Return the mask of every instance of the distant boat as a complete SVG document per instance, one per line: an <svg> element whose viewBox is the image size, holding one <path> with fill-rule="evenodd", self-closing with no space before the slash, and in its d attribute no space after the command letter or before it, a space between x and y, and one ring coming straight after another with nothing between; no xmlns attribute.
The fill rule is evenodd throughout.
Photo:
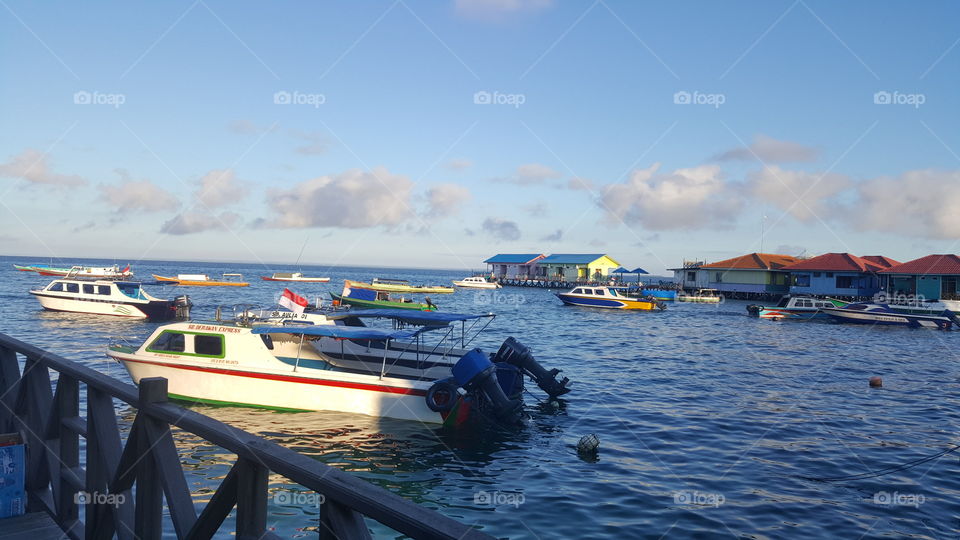
<svg viewBox="0 0 960 540"><path fill-rule="evenodd" d="M225 286L246 287L250 283L241 281L242 274L225 273L222 280L214 280L205 274L180 274L175 277L165 277L154 274L153 276L157 281L162 282L170 283L182 286Z"/></svg>
<svg viewBox="0 0 960 540"><path fill-rule="evenodd" d="M554 293L564 304L577 306L614 309L637 310L651 311L657 309L663 310L667 307L663 302L650 298L640 298L625 296L626 289L618 287L598 286L579 286L565 293Z"/></svg>
<svg viewBox="0 0 960 540"><path fill-rule="evenodd" d="M901 308L895 305L859 303L860 304L849 304L842 308L823 308L824 312L839 322L862 324L905 326L912 327L949 329L955 324L960 326L960 318L950 310L925 310Z"/></svg>
<svg viewBox="0 0 960 540"><path fill-rule="evenodd" d="M398 280L379 278L374 278L372 283L368 283L346 280L352 287L355 287L387 292L406 293L447 294L455 292L454 287L421 285L411 285L407 280Z"/></svg>
<svg viewBox="0 0 960 540"><path fill-rule="evenodd" d="M746 306L748 314L759 318L775 320L797 320L824 319L830 317L822 309L827 308L842 308L848 305L848 302L826 298L817 298L807 295L784 295L775 306L766 306L754 304Z"/></svg>
<svg viewBox="0 0 960 540"><path fill-rule="evenodd" d="M331 296L335 303L361 308L393 308L426 311L435 311L437 306L431 302L429 298L425 298L423 303L413 301L409 299L392 297L387 291L378 291L368 288L358 287L355 282L346 280L341 294L331 293Z"/></svg>
<svg viewBox="0 0 960 540"><path fill-rule="evenodd" d="M695 294L680 293L676 295L676 301L679 302L702 303L719 303L723 300L723 296L715 289L699 289Z"/></svg>
<svg viewBox="0 0 960 540"><path fill-rule="evenodd" d="M658 300L665 301L676 301L677 292L676 290L654 289L650 289L644 288L642 290L643 294L648 295Z"/></svg>
<svg viewBox="0 0 960 540"><path fill-rule="evenodd" d="M56 267L48 264L20 265L14 264L14 268L19 271L32 271L44 276L54 276L75 277L93 279L128 279L134 275L129 264L122 269L117 265L105 267L92 267L77 265L69 267Z"/></svg>
<svg viewBox="0 0 960 540"><path fill-rule="evenodd" d="M43 308L52 311L93 314L155 320L167 320L177 317L189 317L190 299L184 295L169 301L156 298L146 293L138 282L131 282L100 280L94 281L65 278L54 280L44 288L31 290L30 294L37 298Z"/></svg>
<svg viewBox="0 0 960 540"><path fill-rule="evenodd" d="M293 273L275 273L271 276L261 276L261 279L265 281L299 282L304 282L325 283L330 281L330 277L308 277L299 272L295 272Z"/></svg>
<svg viewBox="0 0 960 540"><path fill-rule="evenodd" d="M480 276L471 276L458 281L456 280L452 281L453 284L458 287L469 288L492 289L498 289L503 287L498 283L491 282Z"/></svg>

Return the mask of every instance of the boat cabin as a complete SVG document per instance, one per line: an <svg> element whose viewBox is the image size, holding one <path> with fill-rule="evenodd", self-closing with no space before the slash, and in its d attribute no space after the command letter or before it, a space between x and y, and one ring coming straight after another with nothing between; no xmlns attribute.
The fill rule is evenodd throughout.
<svg viewBox="0 0 960 540"><path fill-rule="evenodd" d="M786 308L790 309L797 308L817 309L826 308L833 308L837 306L829 300L805 296L795 296L785 295L778 303L776 307L781 308Z"/></svg>
<svg viewBox="0 0 960 540"><path fill-rule="evenodd" d="M57 293L65 293L70 295L85 296L107 300L111 297L125 299L150 300L142 288L140 283L136 282L96 281L65 279L57 279L46 286L42 291Z"/></svg>

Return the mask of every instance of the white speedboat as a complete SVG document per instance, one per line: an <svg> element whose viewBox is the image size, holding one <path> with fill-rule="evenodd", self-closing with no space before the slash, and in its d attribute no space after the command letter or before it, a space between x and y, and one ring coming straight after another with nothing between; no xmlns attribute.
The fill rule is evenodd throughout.
<svg viewBox="0 0 960 540"><path fill-rule="evenodd" d="M473 277L468 277L461 280L455 280L451 282L458 287L469 288L492 289L497 289L502 288L501 284L489 281L485 278L481 276L471 276Z"/></svg>
<svg viewBox="0 0 960 540"><path fill-rule="evenodd" d="M136 383L145 377L166 377L171 396L192 401L293 410L329 410L453 425L475 420L494 420L511 425L523 420L521 395L524 376L530 376L553 398L569 391L566 378L557 380L558 370L546 370L537 363L526 347L509 337L493 356L478 349L466 350L467 321L474 325L488 316L383 309L333 312L326 319L312 318L303 322L251 318L252 310L243 310L244 318L235 321L187 322L162 325L139 347L111 345L107 354L122 363ZM390 319L398 329L380 329L367 326L363 321L374 318ZM440 333L440 343L432 346L421 345L426 333ZM460 338L460 349L447 339ZM459 333L451 323L461 322Z"/></svg>
<svg viewBox="0 0 960 540"><path fill-rule="evenodd" d="M272 276L261 276L261 280L268 281L296 282L307 283L325 283L330 281L330 277L312 277L304 276L301 272L285 273L281 272L279 273L273 273Z"/></svg>
<svg viewBox="0 0 960 540"><path fill-rule="evenodd" d="M55 311L96 314L156 320L167 320L177 317L185 318L189 316L190 302L188 296L180 296L172 300L164 300L156 298L146 293L140 283L102 280L94 281L78 279L58 279L53 281L44 288L31 290L30 294L34 295L45 310Z"/></svg>
<svg viewBox="0 0 960 540"><path fill-rule="evenodd" d="M715 289L699 289L695 294L689 294L683 292L676 295L676 301L679 302L702 303L722 303L723 297L721 293Z"/></svg>
<svg viewBox="0 0 960 540"><path fill-rule="evenodd" d="M877 325L904 326L916 328L930 328L949 329L955 325L960 326L960 319L951 310L915 308L886 304L858 303L836 308L822 308L824 312L838 322L847 323Z"/></svg>

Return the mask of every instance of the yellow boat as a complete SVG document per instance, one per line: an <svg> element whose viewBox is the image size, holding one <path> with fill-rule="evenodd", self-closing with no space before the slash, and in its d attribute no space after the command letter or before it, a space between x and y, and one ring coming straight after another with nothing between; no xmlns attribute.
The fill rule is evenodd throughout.
<svg viewBox="0 0 960 540"><path fill-rule="evenodd" d="M630 297L625 295L626 288L599 286L579 286L566 293L554 293L564 304L589 307L612 309L639 310L651 311L657 309L662 310L666 309L666 305L662 302L651 297L643 298Z"/></svg>
<svg viewBox="0 0 960 540"><path fill-rule="evenodd" d="M165 277L154 274L153 277L160 282L174 283L181 286L225 286L244 287L249 286L249 282L244 282L237 279L227 279L230 278L242 278L241 274L224 274L223 277L228 278L219 281L211 279L207 274L180 274L176 277Z"/></svg>
<svg viewBox="0 0 960 540"><path fill-rule="evenodd" d="M359 288L385 292L406 293L444 294L455 293L454 287L434 286L425 286L410 285L408 281L400 280L394 280L375 278L372 283L367 283L349 280L345 280L345 286L352 288Z"/></svg>

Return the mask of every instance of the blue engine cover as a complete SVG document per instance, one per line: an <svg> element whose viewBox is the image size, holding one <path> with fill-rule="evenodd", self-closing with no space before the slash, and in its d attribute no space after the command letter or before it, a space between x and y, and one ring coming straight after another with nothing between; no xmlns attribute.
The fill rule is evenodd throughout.
<svg viewBox="0 0 960 540"><path fill-rule="evenodd" d="M465 386L469 383L476 377L492 367L492 363L487 355L480 348L476 348L463 355L459 361L453 366L452 371L454 377L461 386Z"/></svg>
<svg viewBox="0 0 960 540"><path fill-rule="evenodd" d="M503 362L499 362L495 364L496 366L496 374L498 382L506 396L513 398L517 397L524 389L523 373L516 367L510 364Z"/></svg>

